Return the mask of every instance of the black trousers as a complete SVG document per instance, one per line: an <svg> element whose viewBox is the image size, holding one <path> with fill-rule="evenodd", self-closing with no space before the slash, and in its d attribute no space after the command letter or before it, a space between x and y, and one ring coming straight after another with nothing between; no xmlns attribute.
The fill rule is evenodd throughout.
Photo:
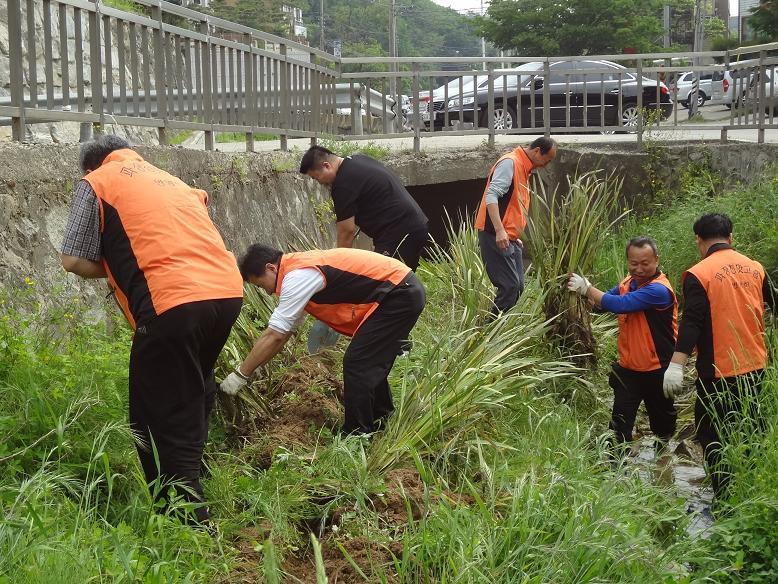
<svg viewBox="0 0 778 584"><path fill-rule="evenodd" d="M740 431L763 433L765 429L765 421L759 410L757 398L760 391L764 374L763 369L734 377L711 380L705 380L698 378L696 383L697 397L695 404L695 420L698 440L703 449L707 469L716 498L720 499L726 495L731 473L721 461L721 448L726 442L727 434L742 424L747 424Z"/></svg>
<svg viewBox="0 0 778 584"><path fill-rule="evenodd" d="M662 390L664 369L650 372L638 372L623 368L618 363L614 363L609 379L609 385L614 389L614 400L610 428L614 431L616 442L621 443L631 441L635 421L640 404L644 401L651 430L656 437L663 441L667 441L675 433L677 413L672 400L665 398Z"/></svg>
<svg viewBox="0 0 778 584"><path fill-rule="evenodd" d="M412 272L406 279L385 296L379 306L357 331L345 353L343 362L345 417L342 430L344 434L374 432L393 410L392 396L387 377L401 348L424 308L426 297L425 289Z"/></svg>
<svg viewBox="0 0 778 584"><path fill-rule="evenodd" d="M426 228L406 234L401 240L394 242L383 244L376 244L374 250L375 252L390 256L399 259L415 272L418 267L420 259L425 247L429 241L429 233L428 228Z"/></svg>
<svg viewBox="0 0 778 584"><path fill-rule="evenodd" d="M147 482L177 480L193 492L182 489L180 493L187 501L203 501L203 492L199 481L203 450L208 435L208 421L218 388L213 375L213 368L241 308L242 298L187 303L170 309L137 329L132 344L129 368L129 416L131 427L139 439L137 450ZM204 506L196 510L198 521L208 520L208 510ZM152 444L157 450L159 468L155 459ZM160 497L168 490L163 489Z"/></svg>

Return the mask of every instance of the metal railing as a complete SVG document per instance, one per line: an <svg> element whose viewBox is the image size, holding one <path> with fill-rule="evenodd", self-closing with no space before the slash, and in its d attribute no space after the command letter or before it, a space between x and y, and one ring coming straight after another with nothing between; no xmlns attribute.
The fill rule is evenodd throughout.
<svg viewBox="0 0 778 584"><path fill-rule="evenodd" d="M761 143L766 129L777 129L778 43L721 52L526 58L337 58L311 47L159 0L134 0L148 9L148 15L120 11L93 0L8 0L11 98L0 98L0 118L11 124L13 139L23 140L25 124L58 121L93 123L99 129L106 123L157 128L160 143L167 144L170 130L204 131L206 149L214 147L214 132L245 133L247 150L253 150L255 133L277 134L284 150L289 139L329 136L339 139L412 137L417 151L426 136L484 135L491 144L499 134L537 134L595 132L630 132L640 144L646 131L718 130L723 141L732 129L754 130ZM732 73L732 108L728 115L710 123L685 118L669 89L676 75L693 69L671 64L679 58L694 62L720 60L720 64L694 65L697 76L704 72ZM375 71L348 72L356 65ZM43 77L39 79L39 54L43 57Z"/></svg>

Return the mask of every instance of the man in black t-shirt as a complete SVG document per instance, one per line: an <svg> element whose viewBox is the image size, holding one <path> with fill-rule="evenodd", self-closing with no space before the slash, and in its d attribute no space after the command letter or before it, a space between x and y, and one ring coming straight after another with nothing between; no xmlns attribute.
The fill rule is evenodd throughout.
<svg viewBox="0 0 778 584"><path fill-rule="evenodd" d="M330 186L336 218L337 247L351 247L358 228L373 240L374 251L399 258L414 271L418 266L421 253L428 239L428 219L399 180L379 162L368 156L356 155L343 158L320 146L312 146L301 159L300 172L309 176L321 184Z"/></svg>

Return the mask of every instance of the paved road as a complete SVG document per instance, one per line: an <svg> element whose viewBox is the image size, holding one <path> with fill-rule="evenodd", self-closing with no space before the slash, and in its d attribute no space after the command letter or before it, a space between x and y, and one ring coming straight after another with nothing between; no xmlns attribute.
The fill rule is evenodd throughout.
<svg viewBox="0 0 778 584"><path fill-rule="evenodd" d="M703 120L692 122L688 121L688 110L679 107L671 118L663 123L656 129L651 129L644 134L644 138L661 141L718 141L720 137L720 126L730 120L730 110L721 105L706 105L699 110ZM437 132L432 135L424 131L421 136L421 148L426 151L445 150L453 147L464 148L477 148L488 139L485 135L451 136L443 132ZM595 134L555 134L554 137L563 144L634 143L636 139L634 134L601 135ZM395 138L391 139L372 140L375 144L387 146L396 151L409 150L413 148L413 138ZM757 130L729 130L728 139L734 141L757 142ZM497 135L494 143L507 145L530 140L539 135ZM245 141L237 142L217 144L215 149L226 152L245 152ZM254 144L255 151L262 152L280 150L279 141L261 141ZM189 148L204 149L204 141L202 133L196 133L183 145ZM310 139L288 139L288 149L305 150L310 144ZM778 130L765 130L765 142L778 143ZM697 126L710 124L712 129L689 129L685 127L692 123Z"/></svg>

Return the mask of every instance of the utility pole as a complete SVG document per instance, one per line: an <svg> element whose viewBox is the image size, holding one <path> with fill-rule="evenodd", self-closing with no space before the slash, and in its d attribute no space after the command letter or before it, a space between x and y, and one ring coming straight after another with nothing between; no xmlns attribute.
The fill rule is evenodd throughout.
<svg viewBox="0 0 778 584"><path fill-rule="evenodd" d="M481 40L481 46L482 58L485 59L486 56L486 50L485 39L482 35ZM482 18L484 15L484 5L483 0L481 0L480 5L481 10L480 10ZM485 60L482 63L482 69L486 71L486 62Z"/></svg>
<svg viewBox="0 0 778 584"><path fill-rule="evenodd" d="M699 84L701 75L698 69L702 63L698 53L702 51L704 40L704 15L705 3L701 0L696 0L695 16L694 39L693 50L695 54L693 61L694 68L693 81L693 88L688 105L689 118L693 117L696 113L698 108L697 105L699 93Z"/></svg>
<svg viewBox="0 0 778 584"><path fill-rule="evenodd" d="M324 31L325 31L324 10L324 0L320 0L320 50L323 51L325 50Z"/></svg>
<svg viewBox="0 0 778 584"><path fill-rule="evenodd" d="M390 0L389 5L389 52L392 59L397 58L396 18L397 14L396 0ZM395 102L395 131L402 131L402 119L401 102L397 86L397 76L391 75L389 80L390 86L390 93ZM390 72L394 73L398 71L397 63L393 61L390 65Z"/></svg>
<svg viewBox="0 0 778 584"><path fill-rule="evenodd" d="M671 17L671 8L668 4L663 7L663 20L664 30L663 47L666 49L671 46L670 25Z"/></svg>

